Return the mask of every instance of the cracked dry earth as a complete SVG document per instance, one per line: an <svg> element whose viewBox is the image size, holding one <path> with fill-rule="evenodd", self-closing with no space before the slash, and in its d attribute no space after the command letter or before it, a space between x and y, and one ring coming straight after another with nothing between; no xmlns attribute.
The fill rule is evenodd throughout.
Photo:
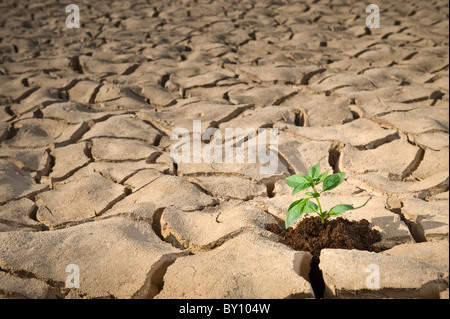
<svg viewBox="0 0 450 319"><path fill-rule="evenodd" d="M382 233L382 253L353 250L323 249L319 264L326 285L325 298L448 298L449 166L449 6L447 0L380 2L380 29L365 29L365 5L362 1L226 0L115 1L97 2L79 0L81 28L66 29L66 4L48 1L1 1L0 7L0 298L315 298L309 279L311 254L287 248L264 227L271 222L282 223L293 197L283 179L321 162L322 169L347 172L346 182L323 198L324 207L347 202L357 208L341 215L348 220L368 219L370 227ZM260 175L262 164L172 164L170 132L177 127L192 131L193 120L201 120L203 128L278 128L278 170L270 175ZM379 287L367 287L371 264L379 268ZM65 284L72 274L68 265L79 266L79 288Z"/></svg>

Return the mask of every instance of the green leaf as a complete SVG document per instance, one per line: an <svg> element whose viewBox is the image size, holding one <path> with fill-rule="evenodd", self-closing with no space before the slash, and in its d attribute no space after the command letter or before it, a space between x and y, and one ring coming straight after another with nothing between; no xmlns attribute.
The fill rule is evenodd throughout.
<svg viewBox="0 0 450 319"><path fill-rule="evenodd" d="M293 175L285 179L286 182L288 186L295 188L296 187L300 184L303 184L307 182L309 183L309 182L306 176L302 174L296 174L298 175Z"/></svg>
<svg viewBox="0 0 450 319"><path fill-rule="evenodd" d="M303 198L305 199L298 200L292 203L290 206L286 215L285 226L286 229L290 227L296 220L298 220L303 213L307 203L309 202L309 198Z"/></svg>
<svg viewBox="0 0 450 319"><path fill-rule="evenodd" d="M329 168L327 171L319 175L318 179L317 177L316 185L317 185L324 181L324 179L328 176L329 170Z"/></svg>
<svg viewBox="0 0 450 319"><path fill-rule="evenodd" d="M345 172L340 172L342 173L338 173L330 175L324 179L323 185L322 192L334 189L335 188L341 184L345 179Z"/></svg>
<svg viewBox="0 0 450 319"><path fill-rule="evenodd" d="M304 209L304 213L312 213L316 212L317 214L318 210L318 206L313 202L309 201L308 202L305 207Z"/></svg>
<svg viewBox="0 0 450 319"><path fill-rule="evenodd" d="M320 163L318 163L310 169L308 173L308 177L309 177L313 180L314 180L319 177L320 173Z"/></svg>
<svg viewBox="0 0 450 319"><path fill-rule="evenodd" d="M292 193L292 195L294 195L299 192L306 189L311 186L311 183L309 182L304 182L306 183L299 184L295 187Z"/></svg>
<svg viewBox="0 0 450 319"><path fill-rule="evenodd" d="M345 204L339 204L341 205L337 205L330 209L329 213L327 214L333 217L335 217L341 214L346 211L351 210L355 209L354 208L353 206Z"/></svg>
<svg viewBox="0 0 450 319"><path fill-rule="evenodd" d="M316 198L320 197L320 194L316 192L312 193L314 192L306 192L305 195L310 196L314 198Z"/></svg>

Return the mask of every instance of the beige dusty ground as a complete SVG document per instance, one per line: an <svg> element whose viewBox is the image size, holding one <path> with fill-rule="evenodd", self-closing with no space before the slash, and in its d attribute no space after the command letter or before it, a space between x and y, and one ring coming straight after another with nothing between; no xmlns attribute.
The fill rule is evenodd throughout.
<svg viewBox="0 0 450 319"><path fill-rule="evenodd" d="M322 169L347 172L346 182L323 199L323 207L347 202L358 208L342 216L352 220L367 219L383 236L384 253L328 249L322 252L320 267L324 275L327 298L448 298L449 166L449 64L448 1L380 1L380 29L365 29L365 3L361 1L226 0L218 1L74 1L80 8L81 28L67 29L65 4L48 1L0 1L0 298L314 298L309 279L310 253L292 251L263 229L267 223L282 222L293 198L283 179L321 162ZM172 163L170 133L177 127L193 132L193 120L202 120L202 130L212 126L224 133L226 128L278 128L277 170L265 176L260 173L264 163Z"/></svg>

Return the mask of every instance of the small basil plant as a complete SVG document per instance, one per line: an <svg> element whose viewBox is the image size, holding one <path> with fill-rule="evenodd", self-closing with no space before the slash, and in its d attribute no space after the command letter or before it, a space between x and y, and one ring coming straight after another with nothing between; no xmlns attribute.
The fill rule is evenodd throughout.
<svg viewBox="0 0 450 319"><path fill-rule="evenodd" d="M286 230L289 227L304 214L309 213L317 213L321 219L323 225L326 218L338 216L346 211L354 209L353 205L341 204L333 207L328 211L323 211L321 204L319 199L322 193L333 189L340 185L345 180L345 173L342 172L329 175L329 170L322 173L320 171L320 162L309 170L308 175L299 174L293 175L285 179L287 185L293 188L292 196L310 187L312 188L312 192L305 192L306 198L300 199L293 202L290 206L287 213L285 223ZM316 187L323 182L322 188L320 192L316 191ZM312 200L313 198L317 203L317 206Z"/></svg>

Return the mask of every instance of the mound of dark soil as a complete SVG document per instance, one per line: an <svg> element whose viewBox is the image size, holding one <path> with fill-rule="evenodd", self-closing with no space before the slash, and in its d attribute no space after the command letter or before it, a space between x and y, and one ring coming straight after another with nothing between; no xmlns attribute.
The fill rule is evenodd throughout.
<svg viewBox="0 0 450 319"><path fill-rule="evenodd" d="M372 246L381 240L381 234L376 230L370 228L368 220L350 221L340 217L331 220L327 220L322 224L320 217L314 217L305 218L298 223L295 229L291 227L287 229L281 228L277 223L266 225L266 229L280 236L281 242L295 250L310 252L313 256L311 263L310 281L317 298L322 298L325 286L319 264L320 251L325 248L354 249L379 252L382 249Z"/></svg>

